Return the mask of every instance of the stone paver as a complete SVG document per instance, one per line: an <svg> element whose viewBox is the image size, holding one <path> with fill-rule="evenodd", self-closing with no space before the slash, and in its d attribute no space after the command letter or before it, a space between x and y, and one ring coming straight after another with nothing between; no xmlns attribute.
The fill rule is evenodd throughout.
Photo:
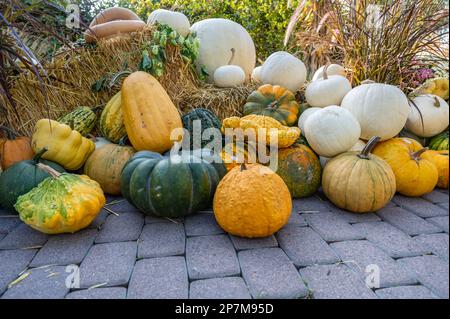
<svg viewBox="0 0 450 319"><path fill-rule="evenodd" d="M87 289L75 291L70 293L65 296L66 299L125 299L126 295L127 289L122 287L112 287L110 288L101 288Z"/></svg>
<svg viewBox="0 0 450 319"><path fill-rule="evenodd" d="M438 227L447 233L449 233L449 216L441 216L439 217L434 217L426 219L429 222L434 225Z"/></svg>
<svg viewBox="0 0 450 319"><path fill-rule="evenodd" d="M216 235L212 236L199 236L187 238L186 247L186 257L189 276L190 280L199 279L204 279L216 277L221 277L238 275L240 273L239 264L237 259L235 250L228 236L226 235Z"/></svg>
<svg viewBox="0 0 450 319"><path fill-rule="evenodd" d="M125 285L129 280L133 267L135 263L137 247L136 242L120 242L118 243L113 243L99 244L92 246L87 255L84 259L80 266L80 288L88 288L96 285L109 286Z"/></svg>
<svg viewBox="0 0 450 319"><path fill-rule="evenodd" d="M274 235L262 238L246 238L234 236L230 235L230 238L236 250L255 249L260 248L264 248L277 247L278 243Z"/></svg>
<svg viewBox="0 0 450 319"><path fill-rule="evenodd" d="M347 222L341 217L332 212L319 212L321 213L309 214L305 214L306 222L307 220L308 225L318 232L321 237L328 242L333 242L347 240L362 239L363 237L361 233L356 230L352 225Z"/></svg>
<svg viewBox="0 0 450 319"><path fill-rule="evenodd" d="M294 199L293 202L293 212L308 213L325 212L329 211L329 208L326 201L321 200L318 196L312 196L308 197L299 199Z"/></svg>
<svg viewBox="0 0 450 319"><path fill-rule="evenodd" d="M375 266L379 269L380 277L380 288L389 287L391 286L415 284L417 281L415 276L399 265L395 260L388 256L385 252L378 248L368 241L364 240L358 241L349 241L334 243L330 245L348 266L359 274L362 280L365 280L370 273L373 266Z"/></svg>
<svg viewBox="0 0 450 319"><path fill-rule="evenodd" d="M429 255L427 256L411 257L398 260L398 263L404 267L407 271L416 275L421 284L422 284L428 288L439 297L449 299L449 263L444 261L438 257Z"/></svg>
<svg viewBox="0 0 450 319"><path fill-rule="evenodd" d="M52 267L32 269L26 271L23 275L23 279L12 286L2 296L3 299L61 299L68 293L69 289L66 285L66 280L70 273L66 271L66 267L62 266L52 266Z"/></svg>
<svg viewBox="0 0 450 319"><path fill-rule="evenodd" d="M449 260L449 235L445 234L423 234L425 235L420 235L414 238L414 240L423 246L431 252L436 255L440 257L444 260L448 262Z"/></svg>
<svg viewBox="0 0 450 319"><path fill-rule="evenodd" d="M185 218L185 228L187 236L196 236L213 235L220 234L224 233L224 232L217 223L213 214L204 212L206 213L202 213L194 214Z"/></svg>
<svg viewBox="0 0 450 319"><path fill-rule="evenodd" d="M328 245L315 231L308 227L285 227L277 233L277 236L280 246L297 267L313 265L314 264L331 264L339 261L339 259L332 249Z"/></svg>
<svg viewBox="0 0 450 319"><path fill-rule="evenodd" d="M129 241L133 241L138 239L143 227L144 223L144 216L140 213L131 212L129 213L123 213L118 216L112 214L108 216L99 233L95 241L97 243L118 242Z"/></svg>
<svg viewBox="0 0 450 319"><path fill-rule="evenodd" d="M426 249L415 241L408 235L388 223L382 222L373 222L369 223L361 223L354 226L372 243L383 250L390 256L395 258L416 256L428 253Z"/></svg>
<svg viewBox="0 0 450 319"><path fill-rule="evenodd" d="M238 253L238 257L240 262L243 277L249 288L251 294L255 299L266 298L299 298L307 296L307 289L298 272L293 264L282 250L278 248L261 248L263 249L245 250Z"/></svg>
<svg viewBox="0 0 450 319"><path fill-rule="evenodd" d="M47 240L48 236L22 223L11 231L7 236L0 241L0 249L7 249L30 248L41 247Z"/></svg>
<svg viewBox="0 0 450 319"><path fill-rule="evenodd" d="M0 294L4 292L9 284L26 268L35 254L36 254L37 250L0 250Z"/></svg>
<svg viewBox="0 0 450 319"><path fill-rule="evenodd" d="M52 236L40 250L31 263L30 267L38 267L46 265L59 265L80 264L83 259L92 245L97 232L95 229L86 229L74 234L64 234Z"/></svg>
<svg viewBox="0 0 450 319"><path fill-rule="evenodd" d="M384 220L408 234L411 235L416 235L428 233L433 233L440 232L440 228L439 228L419 217L413 213L405 210L399 207L393 208L384 208L376 213Z"/></svg>
<svg viewBox="0 0 450 319"><path fill-rule="evenodd" d="M8 233L16 227L18 226L21 221L20 220L18 217L0 217L1 218L0 223L0 234L6 234Z"/></svg>
<svg viewBox="0 0 450 319"><path fill-rule="evenodd" d="M379 298L386 299L434 299L438 297L432 293L429 289L423 286L419 285L414 286L404 286L379 289L375 292Z"/></svg>
<svg viewBox="0 0 450 319"><path fill-rule="evenodd" d="M167 256L182 255L185 251L185 234L183 224L167 223L146 224L139 239L138 250L138 258L164 257Z"/></svg>
<svg viewBox="0 0 450 319"><path fill-rule="evenodd" d="M330 210L335 214L344 220L351 224L367 222L374 222L382 220L374 213L371 213L357 214L346 211L339 208L330 203Z"/></svg>
<svg viewBox="0 0 450 319"><path fill-rule="evenodd" d="M20 221L18 216L0 209L0 298L112 299L135 298L215 298L219 299L276 298L356 298L413 299L448 298L449 276L449 213L448 190L438 189L419 198L410 198L398 195L377 213L355 214L338 208L331 203L320 190L314 196L293 200L293 208L288 223L274 235L264 238L242 238L226 234L218 225L210 209L183 218L169 219L143 214L120 196L107 196L107 205L88 228L74 234L46 235L32 229ZM81 287L67 288L64 283L79 265ZM376 275L377 266L380 271L381 288L368 289L366 280Z"/></svg>
<svg viewBox="0 0 450 319"><path fill-rule="evenodd" d="M436 204L437 203L447 203L448 205L449 199L449 195L441 192L437 190L435 190L431 192L422 196L424 199Z"/></svg>
<svg viewBox="0 0 450 319"><path fill-rule="evenodd" d="M336 264L332 265L316 265L300 269L300 274L310 290L310 292L315 299L377 299L376 295L365 284L353 270L343 264Z"/></svg>
<svg viewBox="0 0 450 319"><path fill-rule="evenodd" d="M194 281L190 285L189 298L194 299L250 299L251 297L247 287L244 281L241 277L228 277L224 278L217 278L201 280Z"/></svg>
<svg viewBox="0 0 450 319"><path fill-rule="evenodd" d="M166 257L162 258L155 258L139 260L136 264L129 284L127 297L131 299L184 299L188 298L188 288L189 284L186 267L186 263L184 257Z"/></svg>
<svg viewBox="0 0 450 319"><path fill-rule="evenodd" d="M441 208L428 201L418 197L414 198L403 196L398 194L394 196L393 200L396 204L402 208L410 211L414 213L420 217L425 218L448 215L448 211Z"/></svg>

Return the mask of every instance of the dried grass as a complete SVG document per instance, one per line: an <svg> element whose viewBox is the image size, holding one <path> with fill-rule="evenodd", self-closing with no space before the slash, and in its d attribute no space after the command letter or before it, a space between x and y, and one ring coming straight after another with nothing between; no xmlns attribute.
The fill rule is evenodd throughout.
<svg viewBox="0 0 450 319"><path fill-rule="evenodd" d="M141 57L141 46L151 38L153 27L146 27L141 31L134 33L130 36L123 36L99 42L97 46L93 48L84 47L75 49L66 49L56 55L53 61L44 67L49 75L44 78L44 93L40 89L39 79L29 73L24 73L12 79L11 86L11 93L17 105L17 113L4 101L0 101L5 105L6 117L0 118L0 125L9 123L12 128L23 134L30 135L36 121L42 118L47 117L54 119L80 105L93 106L104 105L120 88L120 82L109 91L96 93L92 92L91 87L93 83L106 75L111 75L120 71L127 65L128 70L136 71ZM170 45L167 49L167 60L164 75L158 79L182 114L194 108L203 107L215 112L220 118L241 114L242 107L248 95L256 86L252 84L236 88L226 89L220 89L208 84L199 82L192 68L182 60L177 47Z"/></svg>

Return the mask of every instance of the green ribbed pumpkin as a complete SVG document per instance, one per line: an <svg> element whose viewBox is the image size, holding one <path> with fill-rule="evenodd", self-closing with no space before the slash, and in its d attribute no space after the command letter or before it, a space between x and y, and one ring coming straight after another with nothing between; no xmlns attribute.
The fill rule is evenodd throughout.
<svg viewBox="0 0 450 319"><path fill-rule="evenodd" d="M27 193L50 175L49 173L37 167L38 162L45 164L60 172L65 172L64 168L53 162L41 159L42 156L45 151L44 149L36 154L32 160L27 160L18 162L11 166L0 175L0 206L13 212L14 211L14 205L18 197L26 193Z"/></svg>
<svg viewBox="0 0 450 319"><path fill-rule="evenodd" d="M184 216L206 208L210 207L217 186L226 171L225 166L220 167L220 162L215 163L216 167L205 160L191 153L185 155L163 156L158 153L147 151L140 151L129 160L122 171L121 182L121 190L124 197L141 211L146 214L172 218ZM212 157L220 161L217 157L207 151L203 151Z"/></svg>
<svg viewBox="0 0 450 319"><path fill-rule="evenodd" d="M113 96L104 108L100 117L99 124L99 128L102 135L109 140L115 143L117 143L123 138L127 135L123 120L123 114L121 106L121 93L120 91Z"/></svg>
<svg viewBox="0 0 450 319"><path fill-rule="evenodd" d="M320 186L322 169L318 158L310 148L304 145L299 144L295 144L288 148L280 149L278 155L278 168L276 173L282 178L288 187L293 198L298 198L310 196L316 192Z"/></svg>
<svg viewBox="0 0 450 319"><path fill-rule="evenodd" d="M193 139L194 129L194 121L199 120L201 125L200 132L202 135L204 131L209 128L215 128L220 130L221 126L221 121L210 111L206 109L202 108L197 108L186 114L182 118L183 127L189 131L190 137L190 148L193 149L194 147ZM209 143L214 139L210 138L201 141L201 145L197 145L201 148L205 147Z"/></svg>
<svg viewBox="0 0 450 319"><path fill-rule="evenodd" d="M74 130L78 131L81 135L86 136L94 129L97 120L97 116L95 112L95 108L91 108L86 106L80 106L69 113L59 118L58 122L68 125Z"/></svg>
<svg viewBox="0 0 450 319"><path fill-rule="evenodd" d="M431 139L429 145L428 144L429 149L434 150L449 150L448 140L449 138L449 131L444 131Z"/></svg>

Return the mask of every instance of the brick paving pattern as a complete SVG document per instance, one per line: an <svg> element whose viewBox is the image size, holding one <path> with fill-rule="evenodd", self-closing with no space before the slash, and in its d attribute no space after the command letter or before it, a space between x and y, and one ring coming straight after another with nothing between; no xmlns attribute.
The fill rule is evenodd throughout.
<svg viewBox="0 0 450 319"><path fill-rule="evenodd" d="M226 234L217 224L211 211L206 211L184 218L173 220L143 215L127 202L119 197L108 198L107 210L103 210L92 225L76 234L50 235L42 234L21 223L17 216L0 209L0 298L132 299L143 298L212 298L216 299L298 298L414 299L449 298L449 190L436 190L420 198L408 198L397 194L389 205L374 214L352 214L335 207L319 193L308 198L294 200L292 214L287 225L275 235L261 239L245 239ZM75 288L68 288L67 279L75 272L79 266L79 282L73 282ZM374 271L379 271L379 286L372 286Z"/></svg>

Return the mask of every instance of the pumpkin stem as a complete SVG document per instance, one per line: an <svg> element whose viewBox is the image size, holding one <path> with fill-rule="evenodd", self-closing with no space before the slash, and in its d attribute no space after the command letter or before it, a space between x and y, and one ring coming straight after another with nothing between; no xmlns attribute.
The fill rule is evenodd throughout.
<svg viewBox="0 0 450 319"><path fill-rule="evenodd" d="M323 73L323 79L326 80L328 79L328 75L327 71L329 66L330 66L330 62L326 62L328 63L324 66Z"/></svg>
<svg viewBox="0 0 450 319"><path fill-rule="evenodd" d="M49 150L45 147L44 148L40 150L40 151L36 153L32 160L33 160L36 165L37 163L38 165L39 161L45 152Z"/></svg>
<svg viewBox="0 0 450 319"><path fill-rule="evenodd" d="M380 140L381 138L377 136L374 136L368 141L361 153L357 155L359 158L364 159L369 159L369 155L372 150L375 146Z"/></svg>
<svg viewBox="0 0 450 319"><path fill-rule="evenodd" d="M240 171L243 172L241 171L247 170L247 166L246 168L245 163L242 163L240 167Z"/></svg>
<svg viewBox="0 0 450 319"><path fill-rule="evenodd" d="M420 156L429 149L427 148L429 147L425 147L418 151L411 154L411 158L416 161L419 161L421 159Z"/></svg>
<svg viewBox="0 0 450 319"><path fill-rule="evenodd" d="M0 126L0 130L1 130L5 131L7 135L7 139L9 140L13 140L17 138L18 134L13 130L5 126L1 125Z"/></svg>
<svg viewBox="0 0 450 319"><path fill-rule="evenodd" d="M60 173L51 167L42 163L37 163L36 166L50 174L52 177L56 178L62 175Z"/></svg>
<svg viewBox="0 0 450 319"><path fill-rule="evenodd" d="M230 66L233 61L235 57L235 50L236 49L232 48L231 49L232 54L230 59L228 63L228 66L229 64Z"/></svg>
<svg viewBox="0 0 450 319"><path fill-rule="evenodd" d="M133 73L130 71L121 71L117 73L111 78L110 84L109 82L109 87L112 88L116 83L117 85L118 80L124 76L127 76Z"/></svg>
<svg viewBox="0 0 450 319"><path fill-rule="evenodd" d="M435 104L434 102L434 107L435 107L439 108L440 106L440 102L437 96L434 96Z"/></svg>

